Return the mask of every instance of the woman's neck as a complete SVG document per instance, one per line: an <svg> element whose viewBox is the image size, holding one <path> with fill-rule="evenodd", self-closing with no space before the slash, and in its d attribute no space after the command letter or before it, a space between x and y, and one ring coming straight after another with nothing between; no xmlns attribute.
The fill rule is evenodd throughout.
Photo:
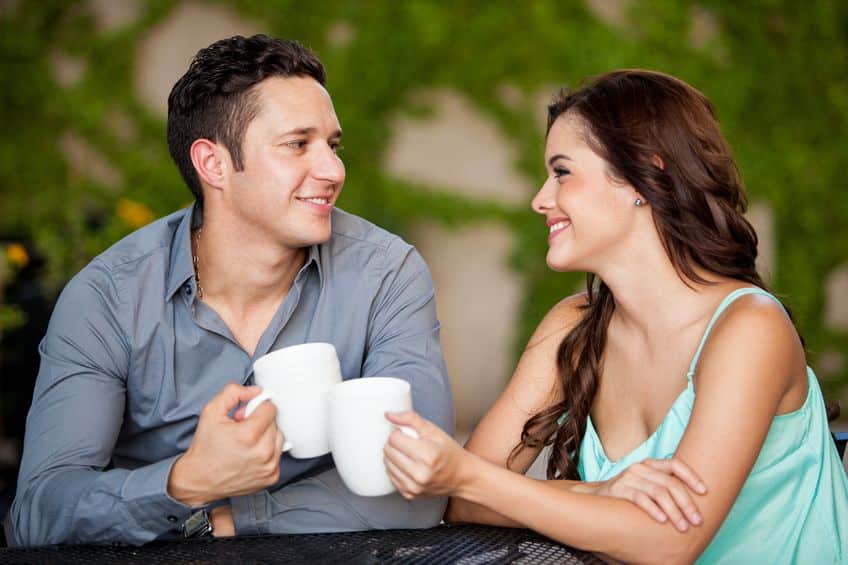
<svg viewBox="0 0 848 565"><path fill-rule="evenodd" d="M623 256L603 272L598 274L611 291L616 306L612 321L628 334L636 336L649 347L661 348L668 343L669 338L703 321L704 317L711 315L720 299L735 286L741 286L740 282L695 268L695 272L709 283L684 282L662 247L652 249L648 248Z"/></svg>

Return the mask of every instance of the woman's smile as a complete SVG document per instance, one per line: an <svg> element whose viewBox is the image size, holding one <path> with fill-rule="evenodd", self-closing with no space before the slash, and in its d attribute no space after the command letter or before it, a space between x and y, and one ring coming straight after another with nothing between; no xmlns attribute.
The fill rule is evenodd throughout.
<svg viewBox="0 0 848 565"><path fill-rule="evenodd" d="M547 224L549 228L549 232L548 241L551 241L558 235L570 226L571 222L570 218L565 217L549 218Z"/></svg>

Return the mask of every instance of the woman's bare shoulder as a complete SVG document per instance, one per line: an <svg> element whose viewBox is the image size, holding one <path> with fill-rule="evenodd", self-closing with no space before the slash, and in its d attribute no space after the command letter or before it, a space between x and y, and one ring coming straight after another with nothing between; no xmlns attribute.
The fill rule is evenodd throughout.
<svg viewBox="0 0 848 565"><path fill-rule="evenodd" d="M545 315L528 342L526 350L540 346L554 344L558 346L564 336L570 332L580 321L588 304L588 297L585 291L563 299L559 302Z"/></svg>

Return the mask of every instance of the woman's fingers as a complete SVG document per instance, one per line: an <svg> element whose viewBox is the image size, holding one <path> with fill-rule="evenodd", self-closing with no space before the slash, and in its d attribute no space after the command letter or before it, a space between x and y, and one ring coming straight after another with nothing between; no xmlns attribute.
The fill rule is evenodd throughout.
<svg viewBox="0 0 848 565"><path fill-rule="evenodd" d="M686 485L674 476L655 470L650 466L637 467L639 475L644 482L639 488L643 490L659 504L678 529L685 531L688 527L687 522L698 526L701 522L701 518L693 499Z"/></svg>
<svg viewBox="0 0 848 565"><path fill-rule="evenodd" d="M412 437L407 433L400 429L396 429L390 435L387 444L406 455L409 459L428 467L432 467L438 456L439 447L435 440Z"/></svg>
<svg viewBox="0 0 848 565"><path fill-rule="evenodd" d="M672 523L679 531L684 532L688 529L689 524L681 509L675 500L671 495L669 489L662 485L654 482L646 481L643 487L644 491L656 502Z"/></svg>
<svg viewBox="0 0 848 565"><path fill-rule="evenodd" d="M703 522L701 516L689 490L686 485L674 478L672 478L667 488L676 505L684 513L687 520L694 525L699 525Z"/></svg>
<svg viewBox="0 0 848 565"><path fill-rule="evenodd" d="M679 478L693 491L699 494L705 494L707 490L706 485L695 472L694 470L681 460L676 458L654 460L656 459L645 459L643 463L659 471L674 475Z"/></svg>
<svg viewBox="0 0 848 565"><path fill-rule="evenodd" d="M630 500L660 523L666 522L667 516L655 502L653 499L644 492L636 489L632 489Z"/></svg>
<svg viewBox="0 0 848 565"><path fill-rule="evenodd" d="M665 465L662 461L654 460L647 460L641 470L642 476L666 488L679 508L683 511L687 520L694 525L700 525L702 521L698 508L690 489L692 481L706 489L705 485L697 477L691 469L679 460L666 460ZM683 470L690 475L689 481L681 480L676 472L672 475L668 471Z"/></svg>
<svg viewBox="0 0 848 565"><path fill-rule="evenodd" d="M384 458L391 462L409 476L413 476L417 462L409 455L404 450L397 447L389 441L384 448Z"/></svg>
<svg viewBox="0 0 848 565"><path fill-rule="evenodd" d="M384 462L389 478L404 498L409 499L414 498L414 491L416 487L415 481L400 468L396 465L388 458L384 458Z"/></svg>
<svg viewBox="0 0 848 565"><path fill-rule="evenodd" d="M414 411L406 411L404 412L385 412L386 419L396 425L409 428L416 433L410 435L424 436L436 426L424 418Z"/></svg>

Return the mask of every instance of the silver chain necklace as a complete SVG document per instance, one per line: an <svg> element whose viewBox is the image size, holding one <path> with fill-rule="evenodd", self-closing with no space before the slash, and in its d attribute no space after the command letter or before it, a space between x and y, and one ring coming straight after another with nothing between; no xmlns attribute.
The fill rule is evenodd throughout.
<svg viewBox="0 0 848 565"><path fill-rule="evenodd" d="M192 256L197 292L197 299L203 299L203 290L200 283L199 270L198 250L200 237L202 229L202 227L197 229L194 234L193 243Z"/></svg>

